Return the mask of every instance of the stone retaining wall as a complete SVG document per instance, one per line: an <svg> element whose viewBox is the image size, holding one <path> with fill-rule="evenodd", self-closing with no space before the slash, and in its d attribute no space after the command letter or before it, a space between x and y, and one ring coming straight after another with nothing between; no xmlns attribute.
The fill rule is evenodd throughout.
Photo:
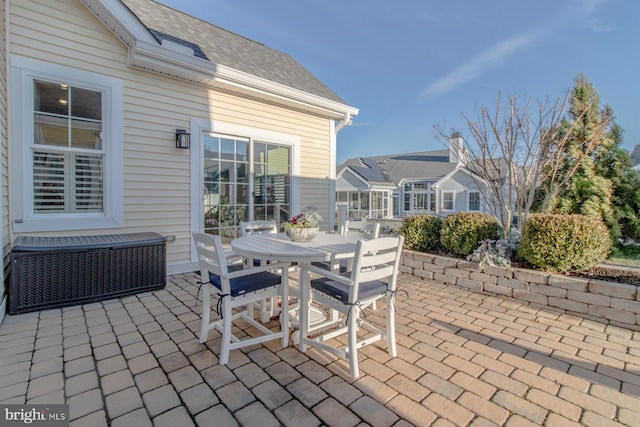
<svg viewBox="0 0 640 427"><path fill-rule="evenodd" d="M553 307L564 310L568 313L622 327L640 330L640 294L636 286L607 281L566 276L525 269L494 267L480 268L479 264L459 259L445 257L413 251L404 250L400 270L401 272L423 278L455 285L477 291L505 296L545 306Z"/></svg>

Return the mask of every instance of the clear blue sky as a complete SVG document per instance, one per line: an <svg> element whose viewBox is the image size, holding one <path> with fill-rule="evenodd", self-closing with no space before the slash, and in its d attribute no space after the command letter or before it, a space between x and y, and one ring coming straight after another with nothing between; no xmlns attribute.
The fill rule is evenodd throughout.
<svg viewBox="0 0 640 427"><path fill-rule="evenodd" d="M542 100L548 96L554 99L564 94L578 73L584 72L598 90L602 103L613 107L618 122L624 130L624 147L631 151L640 140L640 0L546 0L524 1L502 0L452 0L446 1L388 0L158 0L162 3L291 55L351 105L361 110L353 125L338 133L338 164L347 158L440 149L442 145L433 138L433 128L435 124L467 134L462 113L474 118L479 105L493 105L499 92Z"/></svg>

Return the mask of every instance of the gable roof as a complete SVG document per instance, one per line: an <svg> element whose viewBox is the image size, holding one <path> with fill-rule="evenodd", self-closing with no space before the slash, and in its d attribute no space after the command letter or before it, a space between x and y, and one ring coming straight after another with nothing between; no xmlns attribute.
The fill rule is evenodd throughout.
<svg viewBox="0 0 640 427"><path fill-rule="evenodd" d="M359 164L350 165L345 169L349 169L365 181L371 184L387 184L392 185L394 184L386 173L374 159L370 158L359 158Z"/></svg>
<svg viewBox="0 0 640 427"><path fill-rule="evenodd" d="M458 166L446 175L441 178L434 184L437 189L439 185L449 180L458 173L469 175L476 183L478 182L486 184L486 180L467 167L460 165L456 165Z"/></svg>
<svg viewBox="0 0 640 427"><path fill-rule="evenodd" d="M378 156L366 158L353 158L349 159L339 166L338 170L347 167L357 172L358 168L363 168L364 165L370 165L374 164L378 166L382 173L386 175L388 179L396 185L407 179L420 179L436 181L453 171L458 166L457 162L449 162L449 150L436 150L430 151ZM368 178L364 175L360 175L366 179Z"/></svg>
<svg viewBox="0 0 640 427"><path fill-rule="evenodd" d="M153 71L217 87L221 87L261 98L266 98L287 105L309 109L329 115L334 118L349 118L358 114L358 109L352 107L292 57L262 44L152 0L80 0L129 47L129 64Z"/></svg>

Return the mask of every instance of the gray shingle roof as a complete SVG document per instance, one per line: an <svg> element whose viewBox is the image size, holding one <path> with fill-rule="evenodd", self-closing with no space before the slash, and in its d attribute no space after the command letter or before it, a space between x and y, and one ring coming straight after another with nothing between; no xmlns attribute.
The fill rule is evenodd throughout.
<svg viewBox="0 0 640 427"><path fill-rule="evenodd" d="M355 158L349 159L338 167L338 172L345 167L349 167L364 178L371 182L368 177L359 172L364 166L374 164L379 165L381 172L397 185L404 179L418 178L428 180L436 180L446 175L455 169L458 163L453 162L449 162L449 150L437 150L431 151L399 154L369 157L365 159L361 158Z"/></svg>
<svg viewBox="0 0 640 427"><path fill-rule="evenodd" d="M349 168L359 175L365 180L370 183L394 184L387 174L380 166L377 161L371 158L359 158L359 164L350 165Z"/></svg>
<svg viewBox="0 0 640 427"><path fill-rule="evenodd" d="M342 99L291 56L192 16L161 4L152 0L121 0L160 43L164 38L194 49L196 56L236 70L339 103L346 104Z"/></svg>

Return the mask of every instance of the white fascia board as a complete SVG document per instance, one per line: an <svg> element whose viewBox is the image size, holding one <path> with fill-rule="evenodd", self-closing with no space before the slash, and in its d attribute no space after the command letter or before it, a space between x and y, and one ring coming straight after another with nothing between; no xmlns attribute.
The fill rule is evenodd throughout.
<svg viewBox="0 0 640 427"><path fill-rule="evenodd" d="M470 170L463 166L457 166L455 169L437 181L434 185L436 187L443 183L449 179L458 172L463 172L467 174L473 178L475 180L477 180L486 185L486 181L481 177L478 175L474 175Z"/></svg>
<svg viewBox="0 0 640 427"><path fill-rule="evenodd" d="M190 80L202 83L213 80L216 73L216 65L210 61L193 56L187 55L178 51L164 47L155 41L151 43L137 40L134 44L129 53L129 61L131 66L136 66L176 77L187 78Z"/></svg>
<svg viewBox="0 0 640 427"><path fill-rule="evenodd" d="M354 187L338 187L337 182L346 172L353 176L359 181L363 183L367 190L372 190L372 185L358 174L354 172L350 167L346 167L339 172L336 177L336 191L354 191Z"/></svg>
<svg viewBox="0 0 640 427"><path fill-rule="evenodd" d="M84 5L118 37L129 47L129 65L209 86L223 88L284 104L293 107L329 116L334 119L342 119L347 114L357 117L359 109L255 76L232 68L219 65L207 60L193 56L162 46L132 12L118 0L80 0Z"/></svg>
<svg viewBox="0 0 640 427"><path fill-rule="evenodd" d="M260 91L277 94L279 96L288 99L293 99L305 104L314 105L330 111L334 111L340 113L340 119L346 112L353 116L357 116L360 110L345 104L330 100L296 89L239 71L229 67L218 65L216 76L220 79L239 83L250 87Z"/></svg>
<svg viewBox="0 0 640 427"><path fill-rule="evenodd" d="M135 41L140 41L150 43L157 42L155 38L133 13L119 0L79 0L117 36L125 42L129 46Z"/></svg>
<svg viewBox="0 0 640 427"><path fill-rule="evenodd" d="M345 167L338 175L341 176L345 173L348 172L364 184L370 189L372 185L360 175L354 171L349 167Z"/></svg>
<svg viewBox="0 0 640 427"><path fill-rule="evenodd" d="M457 167L446 175L441 178L434 183L434 185L436 188L441 184L448 180L456 173L460 170L460 167L459 166Z"/></svg>

